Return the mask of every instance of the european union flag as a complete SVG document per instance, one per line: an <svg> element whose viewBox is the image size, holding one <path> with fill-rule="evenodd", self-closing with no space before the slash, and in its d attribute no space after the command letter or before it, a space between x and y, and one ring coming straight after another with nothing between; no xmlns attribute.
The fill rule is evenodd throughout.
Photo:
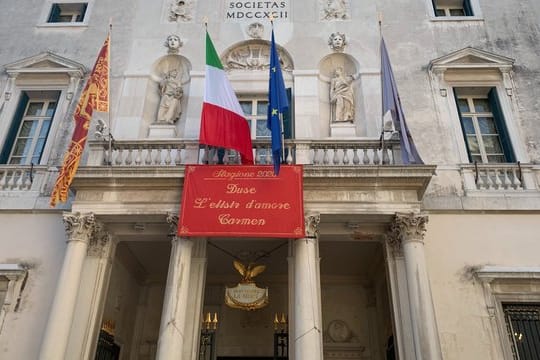
<svg viewBox="0 0 540 360"><path fill-rule="evenodd" d="M270 63L269 90L269 99L267 123L267 128L271 130L272 148L272 155L274 167L274 174L279 176L280 165L282 158L282 150L283 146L282 141L282 116L289 106L283 78L278 54L276 49L273 28L272 30L271 40Z"/></svg>

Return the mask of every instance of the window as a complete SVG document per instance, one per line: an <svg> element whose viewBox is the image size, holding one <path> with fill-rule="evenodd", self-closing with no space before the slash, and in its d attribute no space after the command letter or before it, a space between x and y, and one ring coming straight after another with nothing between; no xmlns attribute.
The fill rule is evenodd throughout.
<svg viewBox="0 0 540 360"><path fill-rule="evenodd" d="M59 95L59 91L28 91L21 93L21 97L5 142L0 158L1 163L25 165L39 164L42 156L56 108Z"/></svg>
<svg viewBox="0 0 540 360"><path fill-rule="evenodd" d="M74 23L83 22L86 12L88 3L53 3L51 6L50 12L46 23Z"/></svg>
<svg viewBox="0 0 540 360"><path fill-rule="evenodd" d="M470 162L487 163L496 163L515 162L515 159L506 128L504 119L495 88L454 88L461 125Z"/></svg>
<svg viewBox="0 0 540 360"><path fill-rule="evenodd" d="M511 346L514 359L525 360L535 360L540 358L540 304L502 304L505 319L506 327Z"/></svg>
<svg viewBox="0 0 540 360"><path fill-rule="evenodd" d="M12 311L18 311L20 303L21 292L22 292L27 275L27 270L19 264L0 264L0 332L2 329L6 314Z"/></svg>
<svg viewBox="0 0 540 360"><path fill-rule="evenodd" d="M436 17L445 17L468 16L474 16L471 5L470 0L432 0L433 4L434 13Z"/></svg>

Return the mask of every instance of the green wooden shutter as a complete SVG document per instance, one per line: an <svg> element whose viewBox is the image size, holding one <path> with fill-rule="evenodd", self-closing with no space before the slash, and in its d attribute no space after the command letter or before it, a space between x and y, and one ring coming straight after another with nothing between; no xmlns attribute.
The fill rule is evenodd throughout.
<svg viewBox="0 0 540 360"><path fill-rule="evenodd" d="M472 16L474 15L472 9L470 2L470 0L464 0L462 5L464 10L465 15L468 16Z"/></svg>
<svg viewBox="0 0 540 360"><path fill-rule="evenodd" d="M8 131L4 145L0 154L0 164L6 164L8 160L18 132L29 99L28 95L24 92L22 92L19 102L12 121Z"/></svg>
<svg viewBox="0 0 540 360"><path fill-rule="evenodd" d="M286 90L289 106L286 112L283 113L283 126L284 138L287 139L292 139L293 137L293 133L291 117L292 111L292 90L291 88L287 88Z"/></svg>
<svg viewBox="0 0 540 360"><path fill-rule="evenodd" d="M79 15L77 16L76 21L79 22L83 22L87 8L88 4L87 3L83 3L82 5L81 3L81 10Z"/></svg>
<svg viewBox="0 0 540 360"><path fill-rule="evenodd" d="M53 5L52 3L50 14L47 22L52 23L60 22L59 21L59 17L61 10L59 5L55 3Z"/></svg>
<svg viewBox="0 0 540 360"><path fill-rule="evenodd" d="M432 0L432 1L434 16L438 16L437 13L437 5L436 0Z"/></svg>
<svg viewBox="0 0 540 360"><path fill-rule="evenodd" d="M462 114L459 107L458 97L457 95L456 88L453 88L453 92L457 111L459 116L459 120L462 131L463 136L467 151L468 159L469 157L469 162L472 163L472 159L470 151L466 132L465 131L462 120Z"/></svg>
<svg viewBox="0 0 540 360"><path fill-rule="evenodd" d="M488 97L497 129L501 142L504 154L507 162L515 162L516 160L515 156L508 132L499 99L495 88L493 88L488 92Z"/></svg>

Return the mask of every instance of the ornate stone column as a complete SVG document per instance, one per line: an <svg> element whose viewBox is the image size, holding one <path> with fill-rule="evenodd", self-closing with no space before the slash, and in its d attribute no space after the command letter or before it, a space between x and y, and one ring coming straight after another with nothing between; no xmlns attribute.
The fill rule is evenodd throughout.
<svg viewBox="0 0 540 360"><path fill-rule="evenodd" d="M90 239L87 250L87 255L84 262L81 277L79 291L76 303L75 312L77 315L73 320L66 354L68 358L75 358L83 360L90 359L94 359L95 355L96 346L99 334L106 296L108 288L116 244L112 236L107 230L103 223L96 222L94 234Z"/></svg>
<svg viewBox="0 0 540 360"><path fill-rule="evenodd" d="M395 240L401 243L405 262L411 321L415 354L415 359L437 360L442 358L433 303L426 266L424 247L424 237L428 216L423 214L409 213L397 213L392 226L392 231Z"/></svg>
<svg viewBox="0 0 540 360"><path fill-rule="evenodd" d="M305 219L306 225L306 238L300 239L294 241L294 333L292 338L294 345L294 360L300 360L306 359L313 360L322 360L323 351L322 330L322 316L320 292L320 278L318 248L318 225L320 221L320 214L314 215L307 215Z"/></svg>
<svg viewBox="0 0 540 360"><path fill-rule="evenodd" d="M178 215L168 214L167 221L170 226L170 236L172 236L172 245L166 286L159 335L157 353L156 359L161 360L169 359L174 360L181 358L184 350L186 314L189 291L189 281L193 241L188 239L180 238L176 237L177 229Z"/></svg>
<svg viewBox="0 0 540 360"><path fill-rule="evenodd" d="M45 331L39 358L42 360L56 360L64 358L73 318L79 286L83 264L86 254L89 241L95 229L95 219L93 214L68 213L64 213L64 221L68 238L66 251L63 263L58 280L55 296L51 308L47 325Z"/></svg>

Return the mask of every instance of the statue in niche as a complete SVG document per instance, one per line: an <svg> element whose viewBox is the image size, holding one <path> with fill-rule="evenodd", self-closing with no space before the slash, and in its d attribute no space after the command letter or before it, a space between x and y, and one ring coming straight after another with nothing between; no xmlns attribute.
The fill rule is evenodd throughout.
<svg viewBox="0 0 540 360"><path fill-rule="evenodd" d="M191 2L188 0L175 0L170 4L169 11L169 21L176 21L180 20L186 22L192 20L192 11Z"/></svg>
<svg viewBox="0 0 540 360"><path fill-rule="evenodd" d="M183 44L178 35L172 34L168 36L164 45L168 48L168 53L171 54L177 54L179 51L179 49Z"/></svg>
<svg viewBox="0 0 540 360"><path fill-rule="evenodd" d="M177 122L182 112L181 106L181 102L183 95L183 90L178 69L172 69L166 74L160 82L159 86L161 98L158 111L157 122L167 124L173 124Z"/></svg>
<svg viewBox="0 0 540 360"><path fill-rule="evenodd" d="M349 18L348 14L346 0L322 0L323 5L321 15L321 20L345 20Z"/></svg>
<svg viewBox="0 0 540 360"><path fill-rule="evenodd" d="M347 122L353 122L354 118L354 107L355 109L354 93L352 83L356 78L352 75L345 75L343 67L338 67L335 71L330 83L330 98L332 122L338 123Z"/></svg>
<svg viewBox="0 0 540 360"><path fill-rule="evenodd" d="M331 34L329 38L328 43L333 50L337 52L343 52L344 49L347 44L346 38L345 34L338 32L336 32Z"/></svg>

